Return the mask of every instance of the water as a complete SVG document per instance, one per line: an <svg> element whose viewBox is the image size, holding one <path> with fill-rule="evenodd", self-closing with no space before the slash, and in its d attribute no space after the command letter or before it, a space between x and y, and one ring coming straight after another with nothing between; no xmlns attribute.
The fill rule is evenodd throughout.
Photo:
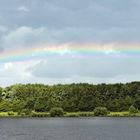
<svg viewBox="0 0 140 140"><path fill-rule="evenodd" d="M1 118L0 121L0 140L139 140L140 138L140 118L50 118L46 119L38 118L26 118L20 119L22 118L15 118L11 119L7 118Z"/></svg>

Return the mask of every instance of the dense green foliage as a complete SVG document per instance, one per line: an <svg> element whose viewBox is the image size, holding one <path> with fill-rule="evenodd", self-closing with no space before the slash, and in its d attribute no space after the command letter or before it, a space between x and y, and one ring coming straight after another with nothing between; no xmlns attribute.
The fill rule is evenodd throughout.
<svg viewBox="0 0 140 140"><path fill-rule="evenodd" d="M129 112L131 114L133 114L138 113L138 109L136 108L132 105L131 107L130 105Z"/></svg>
<svg viewBox="0 0 140 140"><path fill-rule="evenodd" d="M94 110L94 116L106 116L108 113L108 111L106 107L96 107Z"/></svg>
<svg viewBox="0 0 140 140"><path fill-rule="evenodd" d="M140 98L136 99L133 105L136 109L140 110Z"/></svg>
<svg viewBox="0 0 140 140"><path fill-rule="evenodd" d="M0 112L8 112L12 111L21 113L25 112L26 113L33 111L38 112L48 112L53 108L57 107L58 108L62 108L64 111L69 112L79 112L77 111L86 112L91 112L97 107L101 107L99 106L105 107L110 111L117 112L124 111L128 111L131 105L133 105L136 109L140 109L140 82L131 82L133 83L121 84L101 84L97 85L89 84L84 83L76 84L55 85L51 86L40 84L18 84L14 85L4 88L0 88Z"/></svg>
<svg viewBox="0 0 140 140"><path fill-rule="evenodd" d="M50 116L53 117L59 117L64 115L64 112L62 108L52 108L50 111Z"/></svg>

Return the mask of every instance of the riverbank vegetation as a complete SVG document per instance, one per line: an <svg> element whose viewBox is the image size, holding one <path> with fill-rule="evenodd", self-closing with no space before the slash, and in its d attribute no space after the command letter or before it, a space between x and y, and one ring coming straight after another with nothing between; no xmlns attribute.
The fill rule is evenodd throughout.
<svg viewBox="0 0 140 140"><path fill-rule="evenodd" d="M49 85L37 84L18 84L14 85L4 88L0 88L0 116L30 116L37 117L45 116L43 117L56 116L72 117L85 116L140 116L139 109L140 111L140 82L130 82L132 83L120 84L122 83L114 84L100 84L96 85L84 83L77 84L53 85L47 86ZM54 113L56 115L51 115Z"/></svg>

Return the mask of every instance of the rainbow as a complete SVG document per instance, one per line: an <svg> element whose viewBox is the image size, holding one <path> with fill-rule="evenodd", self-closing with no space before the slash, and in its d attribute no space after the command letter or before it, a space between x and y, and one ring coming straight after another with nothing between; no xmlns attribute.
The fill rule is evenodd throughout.
<svg viewBox="0 0 140 140"><path fill-rule="evenodd" d="M108 45L88 44L63 44L61 45L45 45L31 46L27 46L26 49L23 47L25 49L17 49L19 50L1 52L0 55L0 62L17 61L23 61L33 59L43 59L49 57L47 56L59 55L63 56L76 55L88 56L103 55L119 56L119 57L131 55L131 56L135 55L136 56L140 56L140 46L139 44L133 45Z"/></svg>

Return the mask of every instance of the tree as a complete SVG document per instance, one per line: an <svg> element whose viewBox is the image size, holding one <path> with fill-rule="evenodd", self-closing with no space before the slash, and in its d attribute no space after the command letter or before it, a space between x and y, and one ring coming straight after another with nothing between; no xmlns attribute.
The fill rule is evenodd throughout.
<svg viewBox="0 0 140 140"><path fill-rule="evenodd" d="M14 112L18 112L20 114L25 107L25 103L26 105L25 101L19 100L13 100L12 109Z"/></svg>
<svg viewBox="0 0 140 140"><path fill-rule="evenodd" d="M34 107L35 111L40 112L44 112L49 110L48 102L48 98L46 97L40 97L36 100L35 105Z"/></svg>
<svg viewBox="0 0 140 140"><path fill-rule="evenodd" d="M108 105L108 109L111 111L120 111L120 105L119 101L121 101L119 99L116 99L112 100L107 101L109 102Z"/></svg>
<svg viewBox="0 0 140 140"><path fill-rule="evenodd" d="M0 102L0 111L3 112L12 111L12 103L11 102L7 100L4 100Z"/></svg>
<svg viewBox="0 0 140 140"><path fill-rule="evenodd" d="M2 99L3 95L2 94L3 90L0 86L0 102Z"/></svg>
<svg viewBox="0 0 140 140"><path fill-rule="evenodd" d="M131 82L133 83L120 84L122 83L116 84L100 84L96 85L84 83L74 84L67 84L51 85L51 86L40 84L18 84L14 85L4 88L5 89L0 88L0 104L1 110L7 110L3 107L4 105L6 109L9 105L6 103L12 104L12 110L17 112L17 111L21 110L26 109L29 111L35 111L33 110L40 112L48 111L52 108L56 107L60 107L64 109L64 111L70 112L85 111L91 111L95 108L99 106L103 106L105 107L110 111L128 111L130 106L133 105L136 109L140 109L140 82Z"/></svg>
<svg viewBox="0 0 140 140"><path fill-rule="evenodd" d="M25 103L25 107L24 108L31 111L34 110L35 100L33 99L28 99Z"/></svg>

